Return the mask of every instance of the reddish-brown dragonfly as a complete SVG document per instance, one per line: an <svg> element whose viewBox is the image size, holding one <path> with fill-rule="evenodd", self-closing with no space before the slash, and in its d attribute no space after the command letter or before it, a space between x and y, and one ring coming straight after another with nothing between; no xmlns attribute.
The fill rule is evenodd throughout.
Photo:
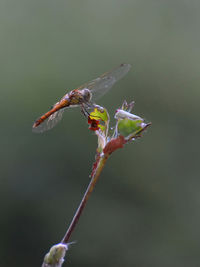
<svg viewBox="0 0 200 267"><path fill-rule="evenodd" d="M120 79L130 70L131 66L130 64L123 64L110 71L105 73L99 77L89 82L84 84L78 88L71 91L63 96L60 101L55 104L52 108L38 119L37 119L33 125L33 132L42 132L48 130L52 128L61 120L63 112L67 108L80 106L83 112L86 113L86 110L89 108L95 107L95 102L98 98L102 96Z"/></svg>

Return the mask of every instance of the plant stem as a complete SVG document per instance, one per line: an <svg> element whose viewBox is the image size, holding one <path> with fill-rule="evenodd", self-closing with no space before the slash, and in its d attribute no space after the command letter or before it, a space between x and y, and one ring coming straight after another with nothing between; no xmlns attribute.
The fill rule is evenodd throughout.
<svg viewBox="0 0 200 267"><path fill-rule="evenodd" d="M89 184L82 199L78 208L75 214L67 231L61 242L61 243L66 244L68 243L72 233L75 227L78 222L82 212L85 207L89 197L93 190L103 169L107 160L109 156L108 154L102 154L98 163L96 170L93 175Z"/></svg>

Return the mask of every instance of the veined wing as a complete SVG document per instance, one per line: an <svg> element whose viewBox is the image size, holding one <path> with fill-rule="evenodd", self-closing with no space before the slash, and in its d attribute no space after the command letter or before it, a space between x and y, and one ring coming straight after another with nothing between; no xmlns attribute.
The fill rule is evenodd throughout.
<svg viewBox="0 0 200 267"><path fill-rule="evenodd" d="M110 71L105 73L98 78L95 79L89 82L82 85L82 86L76 89L80 90L86 88L90 90L91 90L92 96L92 101L94 101L105 94L110 88L130 70L131 66L130 64L121 64L121 65ZM43 132L52 128L61 120L62 116L64 110L70 106L71 105L67 105L67 101L64 96L61 100L61 101L55 104L51 110L46 113L35 122L33 126L33 131L38 133ZM76 105L71 106L75 108ZM59 103L62 101L64 103Z"/></svg>
<svg viewBox="0 0 200 267"><path fill-rule="evenodd" d="M125 76L128 72L130 70L131 66L130 64L122 64L117 67L103 74L99 77L89 82L84 84L78 88L76 89L80 90L86 88L91 90L92 96L92 102L97 100L97 99L101 97L110 90L113 85L119 80Z"/></svg>
<svg viewBox="0 0 200 267"><path fill-rule="evenodd" d="M65 109L61 109L55 112L51 115L39 125L37 127L33 128L33 132L40 133L44 132L45 131L49 130L55 126L62 118L62 117L64 110Z"/></svg>

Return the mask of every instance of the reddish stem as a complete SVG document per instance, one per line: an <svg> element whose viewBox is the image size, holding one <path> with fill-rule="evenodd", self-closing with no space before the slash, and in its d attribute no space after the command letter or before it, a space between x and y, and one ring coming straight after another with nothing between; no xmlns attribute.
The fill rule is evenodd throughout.
<svg viewBox="0 0 200 267"><path fill-rule="evenodd" d="M90 182L85 193L77 210L67 231L61 242L61 243L66 244L68 243L72 233L75 227L78 222L83 210L85 207L89 197L93 190L103 169L107 160L109 156L104 154L100 159L96 170L93 174Z"/></svg>

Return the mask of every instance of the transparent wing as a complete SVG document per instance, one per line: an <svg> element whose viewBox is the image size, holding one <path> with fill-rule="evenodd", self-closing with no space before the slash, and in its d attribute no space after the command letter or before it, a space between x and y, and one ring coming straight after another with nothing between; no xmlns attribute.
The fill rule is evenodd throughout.
<svg viewBox="0 0 200 267"><path fill-rule="evenodd" d="M52 114L49 118L44 121L38 126L35 128L33 128L33 132L40 133L44 132L45 131L49 130L55 126L62 118L63 113L65 109L61 109Z"/></svg>
<svg viewBox="0 0 200 267"><path fill-rule="evenodd" d="M129 64L121 64L121 65L110 71L103 74L99 77L89 82L84 84L78 88L76 89L80 90L86 88L91 90L92 96L92 102L103 96L107 91L111 89L111 88L116 82L122 78L127 74L131 67L131 65Z"/></svg>
<svg viewBox="0 0 200 267"><path fill-rule="evenodd" d="M119 80L130 70L131 66L130 64L121 64L121 65L110 71L105 73L99 77L89 82L82 85L82 86L76 89L80 90L86 88L90 90L91 90L92 96L92 102L97 100L98 98L102 96ZM33 129L34 132L39 133L46 131L52 128L61 120L64 110L70 108L68 107L67 107L63 109L60 109L51 115L39 125ZM75 107L79 105L74 105L70 107ZM54 106L58 104L56 102L56 104Z"/></svg>

